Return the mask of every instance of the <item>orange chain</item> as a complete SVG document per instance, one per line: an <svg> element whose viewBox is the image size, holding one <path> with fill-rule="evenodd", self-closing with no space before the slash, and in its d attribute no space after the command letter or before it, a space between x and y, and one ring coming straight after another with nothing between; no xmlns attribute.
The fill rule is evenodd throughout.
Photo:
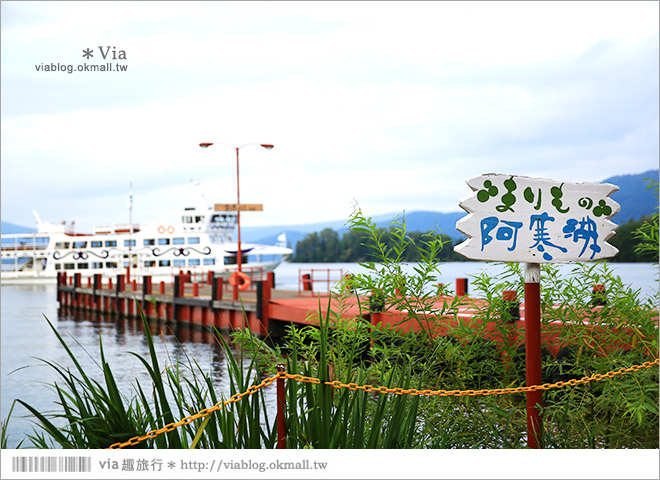
<svg viewBox="0 0 660 480"><path fill-rule="evenodd" d="M169 432L181 426L186 425L198 419L209 415L215 411L222 409L226 405L237 402L245 396L251 395L263 387L271 385L280 375L276 375L265 379L260 384L251 386L244 392L235 394L226 401L219 402L211 407L202 410L194 415L186 417L177 422L169 424L159 429L151 431L141 436L136 436L123 443L116 443L108 447L108 449L120 449L129 446L135 445L147 439L153 438L163 433Z"/></svg>
<svg viewBox="0 0 660 480"><path fill-rule="evenodd" d="M367 392L388 393L393 393L399 395L406 394L416 396L420 395L431 396L483 396L531 392L541 390L546 390L568 386L574 386L617 376L625 373L634 372L654 366L659 365L660 359L655 359L654 361L623 368L603 374L597 374L579 379L573 379L566 381L560 381L556 383L499 389L467 390L425 390L379 387L368 385L361 386L354 383L345 384L339 381L327 382L323 383L338 388L347 388L351 390L363 390ZM304 381L319 380L307 377ZM289 374L283 373L288 378L293 378Z"/></svg>
<svg viewBox="0 0 660 480"><path fill-rule="evenodd" d="M375 387L371 385L358 385L354 383L345 384L339 381L323 382L324 384L337 388L347 388L351 390L362 390L367 392L390 393L401 395L406 394L416 396L422 395L429 396L480 396L497 395L513 393L521 393L580 385L613 377L624 374L637 371L659 365L660 359L655 359L654 361L622 368L618 370L582 378L530 386L486 390L424 390L382 387ZM145 440L173 430L221 409L226 405L240 401L243 397L254 394L260 389L270 385L279 378L284 378L306 383L321 384L321 379L283 372L279 372L275 375L264 379L260 384L251 386L244 392L235 394L228 400L220 402L191 416L186 417L177 422L169 424L159 429L151 431L144 435L134 437L125 442L112 444L108 449L119 449L137 444Z"/></svg>

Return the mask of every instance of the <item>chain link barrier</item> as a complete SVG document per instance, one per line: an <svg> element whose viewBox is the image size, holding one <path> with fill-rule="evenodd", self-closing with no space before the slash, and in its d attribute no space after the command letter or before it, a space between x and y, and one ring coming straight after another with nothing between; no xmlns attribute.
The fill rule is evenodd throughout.
<svg viewBox="0 0 660 480"><path fill-rule="evenodd" d="M282 374L280 374L264 379L260 384L251 386L244 392L235 394L226 401L219 402L211 407L204 409L193 415L184 418L179 421L167 425L159 429L153 430L141 436L134 437L125 442L112 444L108 449L120 449L125 447L137 445L145 440L153 438L163 433L169 432L181 426L186 425L200 418L206 417L212 413L221 409L226 405L240 401L243 397L254 394L262 388L270 385Z"/></svg>
<svg viewBox="0 0 660 480"><path fill-rule="evenodd" d="M630 367L625 367L615 371L611 371L604 374L597 374L579 379L574 379L545 384L497 389L469 390L425 390L394 388L390 388L382 386L376 387L369 385L365 385L361 386L354 383L350 383L346 384L338 381L324 382L325 384L330 385L336 388L346 388L350 390L363 390L367 392L403 394L418 396L481 396L498 395L516 393L522 393L560 388L579 385L614 377L627 373L633 372L659 365L660 359L656 359L651 362L646 362L641 365L634 365ZM313 378L308 380L300 380L305 381L317 380ZM289 374L285 374L289 378Z"/></svg>
<svg viewBox="0 0 660 480"><path fill-rule="evenodd" d="M233 395L230 399L218 403L191 416L186 417L177 422L169 424L159 429L150 431L144 435L134 437L125 442L112 444L108 449L119 449L129 446L134 446L145 440L153 438L163 433L169 432L177 428L209 415L229 404L240 401L244 397L254 394L262 388L270 385L279 378L284 378L304 383L323 384L339 389L344 388L355 391L360 390L385 394L392 393L398 395L427 396L483 396L521 393L562 388L569 386L575 386L614 377L659 365L660 358L653 361L622 368L602 374L596 374L566 381L536 385L496 389L468 390L424 390L396 388L391 388L382 386L360 385L353 383L343 383L339 381L322 382L319 378L281 372L265 379L260 384L251 386L244 392Z"/></svg>

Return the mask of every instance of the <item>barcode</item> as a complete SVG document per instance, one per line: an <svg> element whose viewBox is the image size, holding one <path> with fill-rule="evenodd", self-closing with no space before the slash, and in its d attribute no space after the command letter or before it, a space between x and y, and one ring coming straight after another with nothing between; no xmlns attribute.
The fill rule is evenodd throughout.
<svg viewBox="0 0 660 480"><path fill-rule="evenodd" d="M12 457L12 472L91 472L91 457L78 456L76 457L55 457L33 456Z"/></svg>

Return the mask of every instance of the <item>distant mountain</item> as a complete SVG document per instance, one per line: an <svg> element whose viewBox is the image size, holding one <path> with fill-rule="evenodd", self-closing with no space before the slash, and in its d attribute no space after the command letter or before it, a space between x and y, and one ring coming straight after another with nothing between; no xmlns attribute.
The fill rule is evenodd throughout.
<svg viewBox="0 0 660 480"><path fill-rule="evenodd" d="M658 182L660 174L659 170L650 170L643 173L610 177L601 182L610 183L620 186L619 190L612 194L612 198L621 205L621 210L613 219L619 226L631 220L638 220L645 216L652 216L658 208L658 199L653 189L647 189L647 182L644 178L651 178ZM330 228L337 231L341 234L347 230L346 225L348 219L297 225L284 225L257 227L242 227L242 240L246 242L270 244L278 243L277 237L283 233L286 234L288 244L294 248L297 242L304 238L308 233L319 232L325 228ZM465 215L464 211L448 212L422 211L413 211L404 213L407 230L411 232L435 230L456 239L463 238L462 234L455 229L456 221ZM403 214L399 212L373 216L372 220L385 229ZM1 228L2 233L29 233L37 230L2 221Z"/></svg>
<svg viewBox="0 0 660 480"><path fill-rule="evenodd" d="M646 216L652 216L658 208L658 199L653 188L647 189L646 177L658 180L660 174L659 170L650 170L641 174L622 175L611 177L602 181L602 183L611 183L620 187L611 197L621 205L621 210L612 220L619 225L624 224L631 220L638 220ZM319 232L325 228L330 228L337 231L341 234L346 231L346 220L338 220L304 225L287 225L263 227L242 227L242 237L248 242L271 244L276 243L278 234L286 233L289 246L295 248L296 243L310 233ZM460 211L447 213L430 211L414 211L404 213L407 231L427 231L434 230L446 234L455 239L463 238L462 234L455 229L456 221L464 216L466 212ZM389 227L401 213L391 213L374 216L372 220L382 227Z"/></svg>
<svg viewBox="0 0 660 480"><path fill-rule="evenodd" d="M624 224L631 220L638 220L646 216L651 216L658 210L658 199L654 188L647 189L648 181L644 179L650 178L658 182L660 174L660 170L650 170L646 172L638 174L614 176L603 181L603 183L610 183L619 186L619 190L611 195L611 198L620 204L621 208L620 212L613 217L613 221L619 225Z"/></svg>
<svg viewBox="0 0 660 480"><path fill-rule="evenodd" d="M7 222L0 222L0 229L1 233L5 234L28 233L32 233L37 231L36 228L25 227L17 225Z"/></svg>
<svg viewBox="0 0 660 480"><path fill-rule="evenodd" d="M430 211L414 211L403 214L399 213L380 214L371 218L379 226L386 228L399 219L404 218L407 231L425 231L434 230L448 235L453 238L461 238L462 234L455 229L456 221L463 216L464 212L456 212L446 213ZM326 228L330 228L342 234L348 230L346 226L347 219L310 224L261 227L242 227L242 238L247 242L270 244L276 243L278 235L285 233L289 246L295 247L296 243L301 240L308 234L321 231Z"/></svg>

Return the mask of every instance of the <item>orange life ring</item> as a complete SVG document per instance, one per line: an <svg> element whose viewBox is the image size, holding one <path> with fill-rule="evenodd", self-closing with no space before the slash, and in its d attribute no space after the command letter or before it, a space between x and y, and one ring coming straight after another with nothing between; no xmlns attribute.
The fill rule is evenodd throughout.
<svg viewBox="0 0 660 480"><path fill-rule="evenodd" d="M236 285L240 291L246 290L250 287L251 283L250 277L246 273L237 271L231 274L229 278L229 282L231 286L236 287Z"/></svg>
<svg viewBox="0 0 660 480"><path fill-rule="evenodd" d="M171 234L172 233L174 232L174 227L170 225L170 226L167 227L167 232Z"/></svg>
<svg viewBox="0 0 660 480"><path fill-rule="evenodd" d="M162 234L165 233L165 227L161 225L161 226L158 227L158 233Z"/></svg>

